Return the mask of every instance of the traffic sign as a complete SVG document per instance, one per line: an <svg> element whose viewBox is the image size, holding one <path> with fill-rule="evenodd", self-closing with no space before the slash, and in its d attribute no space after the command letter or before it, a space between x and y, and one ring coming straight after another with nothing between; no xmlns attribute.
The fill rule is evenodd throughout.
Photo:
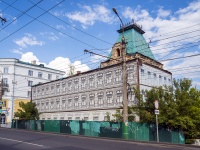
<svg viewBox="0 0 200 150"><path fill-rule="evenodd" d="M159 110L155 110L155 114L158 115L159 114Z"/></svg>
<svg viewBox="0 0 200 150"><path fill-rule="evenodd" d="M160 108L159 107L159 105L158 100L155 100L154 103L156 109Z"/></svg>

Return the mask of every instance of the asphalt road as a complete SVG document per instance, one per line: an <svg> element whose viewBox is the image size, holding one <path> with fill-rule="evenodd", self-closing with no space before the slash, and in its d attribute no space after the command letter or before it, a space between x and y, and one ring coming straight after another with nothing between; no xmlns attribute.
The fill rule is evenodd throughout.
<svg viewBox="0 0 200 150"><path fill-rule="evenodd" d="M160 143L154 143L140 142L126 141L107 139L91 138L89 137L75 136L60 134L56 134L40 132L36 132L23 130L10 129L4 128L0 128L0 150L43 150L41 149L50 150L199 150L200 148L200 147L188 147L180 145L176 145Z"/></svg>

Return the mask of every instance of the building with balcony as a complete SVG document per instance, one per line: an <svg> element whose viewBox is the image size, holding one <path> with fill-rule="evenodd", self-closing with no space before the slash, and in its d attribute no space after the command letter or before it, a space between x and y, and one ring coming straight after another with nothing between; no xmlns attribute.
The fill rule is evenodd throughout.
<svg viewBox="0 0 200 150"><path fill-rule="evenodd" d="M122 107L123 96L123 92L122 69L122 44L121 46L122 29L118 30L119 36L116 43L113 45L111 54L109 55L109 59L100 64L100 68L80 73L64 78L32 86L32 101L36 103L38 109L41 114L39 119L48 120L50 119L55 120L79 120L102 121L107 119L107 114L109 113L112 120L112 114L116 113L116 109ZM138 102L133 92L133 87L139 89L143 97L145 97L145 90L149 90L153 86L165 86L163 85L172 86L172 74L168 71L163 69L163 64L157 61L148 46L143 36L144 32L136 23L131 23L124 28L124 35L127 42L126 47L127 78L128 85L130 85L128 92L128 105L134 105Z"/></svg>
<svg viewBox="0 0 200 150"><path fill-rule="evenodd" d="M19 107L19 103L20 101L24 101L25 103L31 100L31 86L35 84L47 82L53 80L60 78L62 78L65 73L65 72L48 68L46 67L42 64L37 65L35 61L31 63L27 63L13 58L0 58L0 78L2 81L2 97L0 113L3 114L4 118L3 122L7 122L7 123L11 122L12 119L14 115L14 113Z"/></svg>

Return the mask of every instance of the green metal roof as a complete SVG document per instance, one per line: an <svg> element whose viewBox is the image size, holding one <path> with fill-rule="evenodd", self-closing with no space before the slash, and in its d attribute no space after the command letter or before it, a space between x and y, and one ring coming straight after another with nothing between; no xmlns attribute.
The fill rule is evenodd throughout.
<svg viewBox="0 0 200 150"><path fill-rule="evenodd" d="M133 54L137 52L146 56L154 60L156 60L151 50L148 45L148 44L143 36L143 35L145 32L137 26L134 24L124 28L124 34L126 45L126 53L129 54ZM122 40L122 29L120 29L119 31L118 29L119 35L116 42L121 42Z"/></svg>

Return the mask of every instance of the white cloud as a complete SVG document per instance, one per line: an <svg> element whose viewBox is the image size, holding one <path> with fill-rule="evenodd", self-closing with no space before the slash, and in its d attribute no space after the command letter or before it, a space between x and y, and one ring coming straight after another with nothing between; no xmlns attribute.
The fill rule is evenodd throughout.
<svg viewBox="0 0 200 150"><path fill-rule="evenodd" d="M29 62L30 63L35 60L38 65L40 63L38 58L36 58L38 57L34 55L33 52L28 52L26 53L21 55L21 59L20 60L25 62Z"/></svg>
<svg viewBox="0 0 200 150"><path fill-rule="evenodd" d="M164 59L178 57L186 56L199 53L200 51L200 47L186 48L187 47L195 45L198 45L200 40L198 35L200 34L198 20L199 22L200 6L200 1L199 0L192 2L185 8L181 8L173 14L171 10L165 10L162 6L156 11L157 13L156 17L152 16L148 10L142 9L140 5L134 9L130 7L127 7L124 9L123 16L128 19L133 19L139 24L143 26L143 30L147 33L144 35L149 42L149 37L153 41L157 41L150 44L151 48L154 54L157 54L158 58L163 58ZM195 57L187 58L169 61L163 63L165 68L173 73L174 77L178 78L182 78L184 77L188 78L193 79L194 82L199 83L200 81L199 75L200 67L195 68L190 66L197 66L199 60L199 56ZM181 69L175 69L177 68L183 68ZM170 55L167 57L165 56Z"/></svg>
<svg viewBox="0 0 200 150"><path fill-rule="evenodd" d="M91 25L92 25L97 21L103 22L105 23L109 23L109 24L113 22L114 18L114 17L111 11L104 6L102 5L95 5L91 6L85 5L84 6L80 6L82 9L82 11L77 11L69 13L66 13L66 17L67 17L72 20L77 21L81 23L83 28L86 28L86 26Z"/></svg>
<svg viewBox="0 0 200 150"><path fill-rule="evenodd" d="M106 60L106 58L101 56L96 55L92 55L94 56L91 56L91 62L96 63L98 63L99 61L99 63Z"/></svg>
<svg viewBox="0 0 200 150"><path fill-rule="evenodd" d="M70 71L70 65L74 66L74 72L76 75L77 71L79 71L84 72L90 70L90 69L86 64L82 64L81 61L75 61L74 63L70 62L69 58L59 57L56 58L50 62L47 66L51 68L52 68L64 71L66 72L66 75L64 76L68 76Z"/></svg>
<svg viewBox="0 0 200 150"><path fill-rule="evenodd" d="M163 7L159 8L157 12L158 12L157 17L153 17L149 14L148 10L143 9L139 6L135 9L133 9L129 7L125 8L124 12L122 13L124 17L130 19L134 19L137 23L143 25L143 30L147 33L144 35L149 41L149 37L152 41L158 41L151 44L154 54L160 54L157 56L163 56L169 53L173 50L178 49L185 45L182 44L186 44L190 42L198 42L200 37L196 36L200 33L200 31L198 31L191 33L186 34L179 36L175 36L181 34L188 32L192 30L198 29L198 26L194 26L193 28L187 28L186 27L194 25L199 19L200 9L200 1L197 1L195 2L190 3L188 7L180 9L180 10L172 14L170 10L164 10ZM179 28L186 28L185 30L178 30L176 29L181 29ZM182 46L178 46L178 45L182 45ZM190 37L192 38L187 38ZM173 47L175 46L176 48Z"/></svg>
<svg viewBox="0 0 200 150"><path fill-rule="evenodd" d="M64 29L65 31L65 27L62 25L56 25L56 29Z"/></svg>
<svg viewBox="0 0 200 150"><path fill-rule="evenodd" d="M170 15L171 11L169 10L163 10L163 8L159 8L161 9L158 9L158 17L166 17Z"/></svg>
<svg viewBox="0 0 200 150"><path fill-rule="evenodd" d="M23 53L20 60L25 62L29 62L30 63L35 60L36 62L36 64L43 64L47 67L52 68L57 70L61 70L66 72L66 73L65 77L66 76L69 74L70 70L69 66L72 65L75 67L74 71L76 72L74 72L76 75L77 71L79 71L84 72L90 70L90 69L86 64L82 64L81 61L70 62L69 58L59 57L57 57L53 60L48 63L48 64L41 62L40 61L37 57L37 56L32 53L34 52L28 52L24 54Z"/></svg>
<svg viewBox="0 0 200 150"><path fill-rule="evenodd" d="M24 34L27 35L18 40L15 40L14 42L21 47L25 48L30 45L31 46L37 45L41 46L45 43L41 41L37 41L36 37L35 37L28 33Z"/></svg>
<svg viewBox="0 0 200 150"><path fill-rule="evenodd" d="M14 53L22 55L23 54L20 49L14 49L10 51L13 53Z"/></svg>
<svg viewBox="0 0 200 150"><path fill-rule="evenodd" d="M52 41L55 41L59 39L58 35L57 37L53 32L41 32L40 35L46 36L44 37Z"/></svg>

